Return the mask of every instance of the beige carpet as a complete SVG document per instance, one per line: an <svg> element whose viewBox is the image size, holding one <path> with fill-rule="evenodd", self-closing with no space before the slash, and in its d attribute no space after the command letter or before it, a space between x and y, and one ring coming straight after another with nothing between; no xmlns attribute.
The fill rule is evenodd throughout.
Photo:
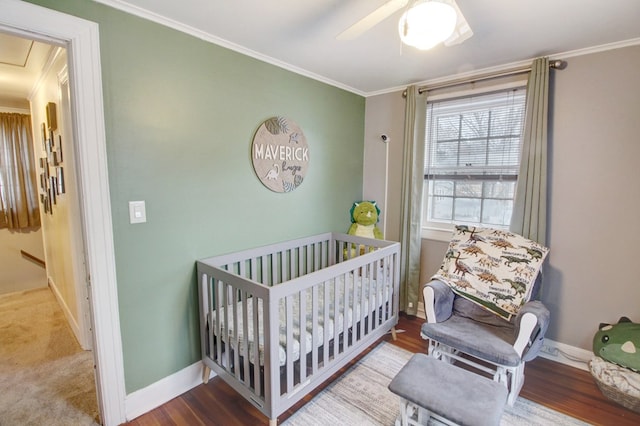
<svg viewBox="0 0 640 426"><path fill-rule="evenodd" d="M51 291L45 288L0 296L0 426L27 425L95 425L99 417L96 398L92 353L81 349Z"/></svg>

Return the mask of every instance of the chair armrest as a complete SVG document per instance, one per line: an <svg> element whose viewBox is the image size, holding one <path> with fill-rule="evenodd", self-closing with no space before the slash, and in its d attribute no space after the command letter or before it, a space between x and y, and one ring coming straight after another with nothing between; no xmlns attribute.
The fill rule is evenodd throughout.
<svg viewBox="0 0 640 426"><path fill-rule="evenodd" d="M535 358L540 351L549 322L550 318L550 313L546 307L539 301L531 301L523 305L516 318L515 323L515 330L517 338L514 344L514 348L524 361L529 361Z"/></svg>
<svg viewBox="0 0 640 426"><path fill-rule="evenodd" d="M434 280L424 285L423 289L423 293L427 322L431 323L442 322L446 320L452 315L453 305L455 294L448 285L440 281Z"/></svg>

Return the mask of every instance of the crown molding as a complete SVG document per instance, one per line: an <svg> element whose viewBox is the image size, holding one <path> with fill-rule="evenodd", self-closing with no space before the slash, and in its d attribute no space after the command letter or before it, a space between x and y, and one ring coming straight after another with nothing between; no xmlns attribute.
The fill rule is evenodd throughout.
<svg viewBox="0 0 640 426"><path fill-rule="evenodd" d="M366 93L349 86L304 69L260 53L193 27L120 0L94 0L95 2L103 4L127 13L156 23L184 33L228 49L289 71L349 92L365 97Z"/></svg>
<svg viewBox="0 0 640 426"><path fill-rule="evenodd" d="M453 80L466 79L472 80L476 76L484 74L495 73L507 70L530 66L535 57L530 59L471 71L433 79L426 80L409 84L418 86L426 86L435 85L448 82ZM564 59L607 51L631 46L640 45L640 38L636 38L595 46L569 51L546 55L552 60ZM403 92L408 85L394 87L364 94L365 97L371 97L390 93Z"/></svg>

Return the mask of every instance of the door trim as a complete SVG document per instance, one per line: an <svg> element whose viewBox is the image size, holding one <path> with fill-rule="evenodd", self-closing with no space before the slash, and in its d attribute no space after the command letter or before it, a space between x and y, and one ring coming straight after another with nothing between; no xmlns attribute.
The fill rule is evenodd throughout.
<svg viewBox="0 0 640 426"><path fill-rule="evenodd" d="M90 279L90 296L94 342L94 357L96 361L97 393L103 424L110 426L126 422L125 403L126 396L118 304L115 259L107 164L98 27L96 23L18 0L0 0L0 30L17 35L32 38L67 47L71 88L74 146L78 170L78 185L81 201L81 213L87 263Z"/></svg>

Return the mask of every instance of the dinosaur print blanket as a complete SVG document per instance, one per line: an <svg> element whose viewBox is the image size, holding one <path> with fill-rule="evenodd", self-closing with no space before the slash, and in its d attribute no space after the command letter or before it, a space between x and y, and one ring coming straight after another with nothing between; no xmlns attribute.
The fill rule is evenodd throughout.
<svg viewBox="0 0 640 426"><path fill-rule="evenodd" d="M549 249L522 236L504 230L458 225L455 230L443 262L438 271L432 278L443 282L450 286L455 293L472 301L506 320L510 320L530 298L533 285Z"/></svg>

